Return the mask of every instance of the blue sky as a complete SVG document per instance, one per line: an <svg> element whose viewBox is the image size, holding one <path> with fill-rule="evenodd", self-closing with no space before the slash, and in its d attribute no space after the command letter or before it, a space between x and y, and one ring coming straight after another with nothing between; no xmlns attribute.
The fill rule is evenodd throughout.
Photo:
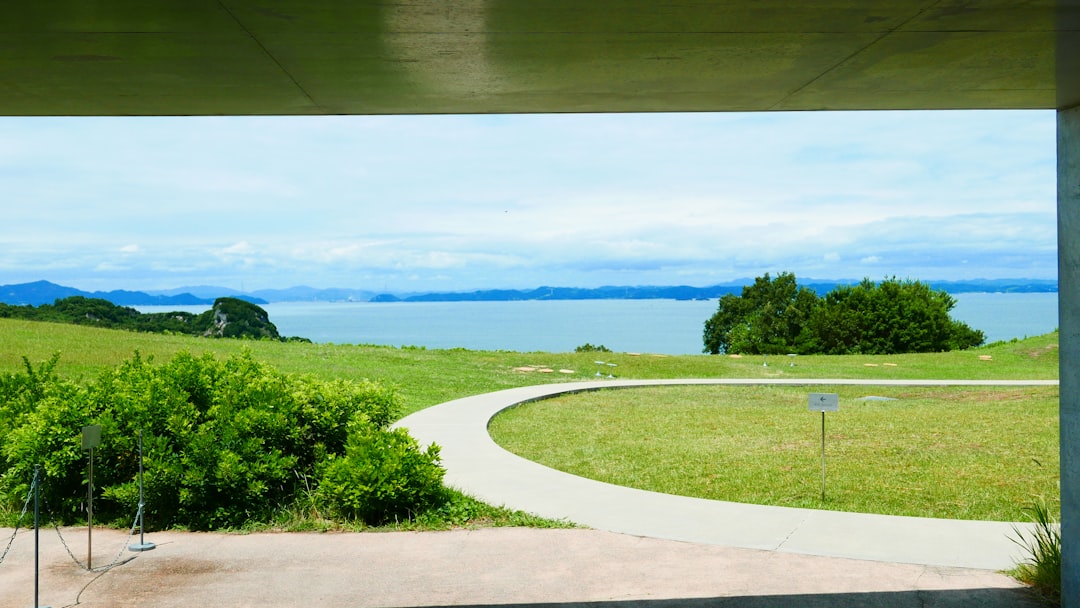
<svg viewBox="0 0 1080 608"><path fill-rule="evenodd" d="M562 286L713 284L782 270L817 279L902 277L925 280L1056 277L1054 113L1050 112L939 112L323 117L0 118L0 191L5 202L0 242L0 285L43 279L88 290L170 288L187 285L215 285L248 290L304 285L407 292Z"/></svg>

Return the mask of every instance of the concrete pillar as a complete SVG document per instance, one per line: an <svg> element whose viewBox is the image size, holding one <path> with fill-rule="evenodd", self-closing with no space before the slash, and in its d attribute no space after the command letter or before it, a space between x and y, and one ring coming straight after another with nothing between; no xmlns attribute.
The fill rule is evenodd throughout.
<svg viewBox="0 0 1080 608"><path fill-rule="evenodd" d="M1067 608L1080 608L1080 107L1057 111L1058 246L1059 260L1060 434L1062 521L1062 547L1063 605Z"/></svg>

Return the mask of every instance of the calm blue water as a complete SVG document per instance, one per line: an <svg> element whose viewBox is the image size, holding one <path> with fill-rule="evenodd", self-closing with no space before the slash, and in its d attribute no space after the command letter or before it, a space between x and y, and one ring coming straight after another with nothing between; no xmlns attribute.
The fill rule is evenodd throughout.
<svg viewBox="0 0 1080 608"><path fill-rule="evenodd" d="M308 302L274 303L263 306L282 335L305 337L320 343L353 344L408 345L439 349L461 347L476 350L493 350L567 352L587 342L621 352L641 352L671 354L700 354L704 321L716 311L717 301L631 300L580 300L572 301L389 303ZM987 342L1044 334L1057 328L1057 294L979 294L955 294L957 304L951 316L987 333ZM173 310L178 307L138 307L145 312ZM179 307L197 312L206 308Z"/></svg>

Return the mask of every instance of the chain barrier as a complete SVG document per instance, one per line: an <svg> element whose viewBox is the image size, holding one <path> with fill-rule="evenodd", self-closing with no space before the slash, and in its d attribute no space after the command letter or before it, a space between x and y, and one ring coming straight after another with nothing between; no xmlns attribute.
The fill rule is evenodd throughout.
<svg viewBox="0 0 1080 608"><path fill-rule="evenodd" d="M25 516L34 495L35 489L39 483L38 474L36 470L29 491L29 492L19 517L16 521L15 529L8 541L5 549L0 556L0 564L2 564L9 552L19 531L22 520Z"/></svg>
<svg viewBox="0 0 1080 608"><path fill-rule="evenodd" d="M128 547L134 534L139 521L139 516L142 511L143 505L140 503L128 535L113 561L109 564L105 566L93 569L92 571L99 572L105 572L117 566L125 564L135 559L137 553L121 561L125 551Z"/></svg>
<svg viewBox="0 0 1080 608"><path fill-rule="evenodd" d="M60 526L54 522L53 526L62 545L70 557L81 569L93 572L103 573L115 567L128 563L136 558L138 554L133 555L127 559L121 560L125 550L130 543L139 519L142 509L142 504L140 504L137 511L135 518L128 534L116 557L112 562L104 566L89 568L80 560L75 556L63 535ZM46 500L46 509L50 514L52 513Z"/></svg>
<svg viewBox="0 0 1080 608"><path fill-rule="evenodd" d="M75 556L63 535L62 531L59 525L54 524L54 528L61 543L72 560L82 569L92 572L105 572L117 566L125 564L133 560L137 555L133 555L125 560L121 560L125 550L130 543L131 538L134 534L135 524L133 524L129 533L119 551L116 557L112 562L104 566L89 568L80 560Z"/></svg>

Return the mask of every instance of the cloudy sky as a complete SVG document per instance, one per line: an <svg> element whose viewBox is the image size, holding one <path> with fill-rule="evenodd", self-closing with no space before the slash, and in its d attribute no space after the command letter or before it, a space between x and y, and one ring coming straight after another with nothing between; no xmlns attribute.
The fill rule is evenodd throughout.
<svg viewBox="0 0 1080 608"><path fill-rule="evenodd" d="M711 284L785 270L807 279L913 278L918 279L1056 278L1054 112L866 112L830 113L198 118L0 118L0 196L4 200L0 239L0 285L43 279L88 290L163 289L189 285L215 285L248 290L303 285L393 291L453 291L500 287Z"/></svg>

